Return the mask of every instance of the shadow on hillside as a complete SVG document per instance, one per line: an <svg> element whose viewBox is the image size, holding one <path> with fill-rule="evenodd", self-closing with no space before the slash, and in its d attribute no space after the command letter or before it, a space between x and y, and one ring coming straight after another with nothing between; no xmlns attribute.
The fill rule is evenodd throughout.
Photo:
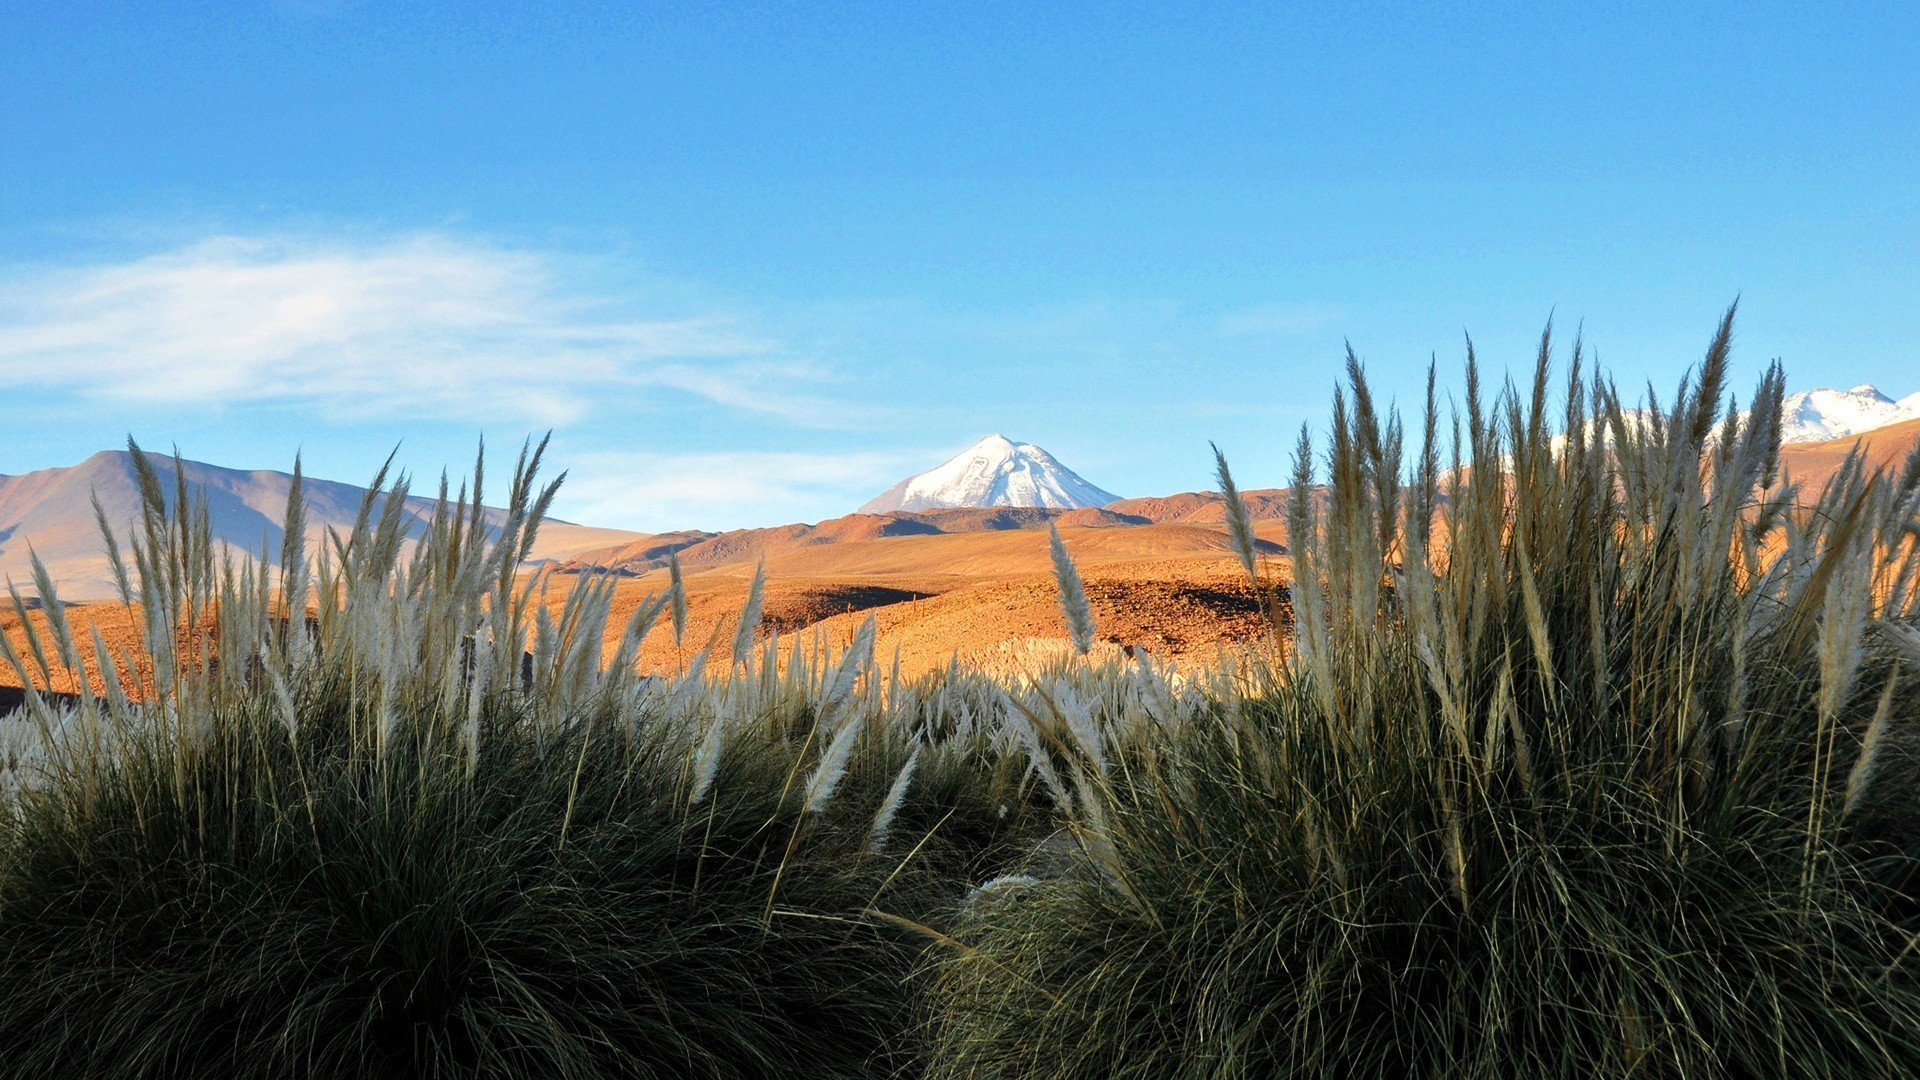
<svg viewBox="0 0 1920 1080"><path fill-rule="evenodd" d="M834 616L928 598L936 594L885 586L866 584L847 584L775 592L766 598L762 616L766 628L787 634Z"/></svg>

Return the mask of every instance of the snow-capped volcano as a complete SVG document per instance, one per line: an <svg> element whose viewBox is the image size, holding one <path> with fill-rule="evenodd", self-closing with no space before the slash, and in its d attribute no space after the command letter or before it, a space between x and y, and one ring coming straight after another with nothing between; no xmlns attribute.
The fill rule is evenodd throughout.
<svg viewBox="0 0 1920 1080"><path fill-rule="evenodd" d="M1872 385L1864 384L1848 390L1816 389L1791 393L1785 396L1782 407L1782 440L1787 443L1824 441L1848 436L1920 417L1920 392L1895 402Z"/></svg>
<svg viewBox="0 0 1920 1080"><path fill-rule="evenodd" d="M1040 447L994 433L938 467L903 480L861 507L858 512L870 514L901 510L1006 506L1075 509L1105 506L1119 497L1087 482Z"/></svg>

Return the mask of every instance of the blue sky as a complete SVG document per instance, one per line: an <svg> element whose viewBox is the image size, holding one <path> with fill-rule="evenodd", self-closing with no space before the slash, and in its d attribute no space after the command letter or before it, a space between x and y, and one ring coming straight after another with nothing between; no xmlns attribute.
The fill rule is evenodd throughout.
<svg viewBox="0 0 1920 1080"><path fill-rule="evenodd" d="M1622 383L1671 386L1737 293L1742 375L1781 357L1795 386L1877 384L1899 396L1920 389L1920 23L1913 5L1462 6L792 5L391 4L311 1L275 4L9 4L0 49L0 391L12 405L0 474L74 462L127 436L232 466L285 468L299 449L316 475L363 480L394 445L418 474L465 468L479 436L502 448L551 427L556 463L572 470L562 516L631 528L723 527L831 517L993 430L1040 443L1099 485L1130 496L1204 488L1214 439L1249 487L1281 482L1300 423L1322 422L1347 340L1386 391L1411 399L1432 356L1455 383L1468 331L1490 364L1522 368L1547 317L1585 334Z"/></svg>

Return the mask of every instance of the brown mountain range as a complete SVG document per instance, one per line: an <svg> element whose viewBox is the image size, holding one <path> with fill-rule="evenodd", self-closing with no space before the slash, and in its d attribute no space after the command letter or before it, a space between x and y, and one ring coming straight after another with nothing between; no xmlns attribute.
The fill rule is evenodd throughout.
<svg viewBox="0 0 1920 1080"><path fill-rule="evenodd" d="M644 536L628 542L577 552L557 565L563 573L604 572L633 576L666 566L672 554L688 569L773 557L808 548L854 544L893 538L1042 530L1050 523L1063 530L1113 528L1174 524L1217 525L1225 522L1224 500L1217 492L1196 492L1160 497L1120 500L1105 507L1070 510L1006 507L901 511L849 515L812 524L797 524L715 533L684 531ZM1241 493L1254 520L1278 520L1284 513L1285 490L1269 489Z"/></svg>

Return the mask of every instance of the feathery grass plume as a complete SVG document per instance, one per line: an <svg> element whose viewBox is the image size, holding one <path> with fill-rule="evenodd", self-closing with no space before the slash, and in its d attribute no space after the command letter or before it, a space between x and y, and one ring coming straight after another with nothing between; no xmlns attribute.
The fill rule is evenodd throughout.
<svg viewBox="0 0 1920 1080"><path fill-rule="evenodd" d="M692 762L694 780L689 799L689 805L698 805L704 800L711 789L717 775L727 732L729 715L725 707L717 705L713 715L707 723L705 731Z"/></svg>
<svg viewBox="0 0 1920 1080"><path fill-rule="evenodd" d="M1086 655L1092 647L1095 634L1094 616L1080 576L1067 550L1056 526L1049 522L1049 532L1051 557L1061 605L1073 644L1080 654Z"/></svg>
<svg viewBox="0 0 1920 1080"><path fill-rule="evenodd" d="M1109 769L1103 736L1092 709L1065 680L1056 680L1046 698L1049 706L1063 721L1077 748L1098 774L1104 775Z"/></svg>
<svg viewBox="0 0 1920 1080"><path fill-rule="evenodd" d="M460 740L466 748L466 771L470 779L477 775L480 764L487 699L485 684L477 674L491 669L491 659L497 645L490 635L483 637L477 632L467 640L465 655L471 658L466 675L466 705Z"/></svg>
<svg viewBox="0 0 1920 1080"><path fill-rule="evenodd" d="M20 628L27 641L29 655L33 658L38 678L28 673L27 668L16 659L14 665L25 689L31 690L37 687L50 691L54 690L54 676L41 635L30 615L36 608L27 601L10 577L7 583L8 595L14 610L19 618Z"/></svg>
<svg viewBox="0 0 1920 1080"><path fill-rule="evenodd" d="M109 710L114 714L123 716L131 712L132 704L127 696L119 671L119 663L110 650L97 622L90 627L95 657L95 665L102 678Z"/></svg>
<svg viewBox="0 0 1920 1080"><path fill-rule="evenodd" d="M837 728L823 750L816 766L805 785L803 798L807 812L818 813L825 810L845 775L862 727L862 716L856 713Z"/></svg>
<svg viewBox="0 0 1920 1080"><path fill-rule="evenodd" d="M65 611L65 604L59 599L55 585L37 551L29 543L28 552L32 576L41 611L45 618L56 655L65 669L76 681L76 692L85 697L88 693L85 667Z"/></svg>
<svg viewBox="0 0 1920 1080"><path fill-rule="evenodd" d="M1217 445L1210 444L1216 460L1216 476L1222 492L1231 542L1235 552L1253 585L1258 588L1260 584L1257 560L1257 547L1250 517L1245 503L1232 479L1227 461Z"/></svg>
<svg viewBox="0 0 1920 1080"><path fill-rule="evenodd" d="M105 510L98 497L98 491L93 491L89 496L94 515L96 526L102 537L109 567L113 575L117 594L125 607L131 607L135 595L129 573L116 536L117 531L108 518Z"/></svg>
<svg viewBox="0 0 1920 1080"><path fill-rule="evenodd" d="M753 654L753 642L759 628L765 583L765 562L763 557L757 565L745 603L739 616L733 641L731 655L735 664L751 666Z"/></svg>
<svg viewBox="0 0 1920 1080"><path fill-rule="evenodd" d="M1005 729L1012 734L1014 743L1026 756L1030 772L1039 778L1055 805L1063 810L1071 810L1072 803L1065 786L1062 782L1030 710L1001 691L999 696L1007 707L1004 712Z"/></svg>
<svg viewBox="0 0 1920 1080"><path fill-rule="evenodd" d="M51 744L53 740L52 728L55 718L27 665L6 634L0 632L0 659L4 659L20 682L25 709L38 728L43 744ZM22 627L30 636L33 632L28 607L9 581L11 600Z"/></svg>
<svg viewBox="0 0 1920 1080"><path fill-rule="evenodd" d="M628 674L633 672L638 661L639 651L661 613L670 601L670 594L663 593L650 595L635 607L621 636L613 659L609 665L609 672Z"/></svg>
<svg viewBox="0 0 1920 1080"><path fill-rule="evenodd" d="M670 552L668 556L669 584L669 595L671 599L671 621L676 649L684 647L684 638L688 617L688 605L685 586L680 563L676 553Z"/></svg>
<svg viewBox="0 0 1920 1080"><path fill-rule="evenodd" d="M1855 762L1848 775L1843 796L1842 817L1854 815L1871 784L1893 709L1895 693L1899 683L1898 669L1889 675L1872 718L1862 738Z"/></svg>
<svg viewBox="0 0 1920 1080"><path fill-rule="evenodd" d="M893 822L903 804L924 747L921 743L916 742L905 763L889 788L879 810L875 816L870 830L869 849L877 853L885 849Z"/></svg>
<svg viewBox="0 0 1920 1080"><path fill-rule="evenodd" d="M301 455L296 453L282 528L282 549L280 555L281 583L281 608L288 635L303 634L308 591L306 547L307 511Z"/></svg>
<svg viewBox="0 0 1920 1080"><path fill-rule="evenodd" d="M1895 623L1883 625L1886 639L1910 662L1920 666L1920 625Z"/></svg>
<svg viewBox="0 0 1920 1080"><path fill-rule="evenodd" d="M815 708L816 721L823 730L830 730L837 720L839 712L851 697L858 678L871 667L877 630L874 616L870 615L861 623L849 645L826 675Z"/></svg>
<svg viewBox="0 0 1920 1080"><path fill-rule="evenodd" d="M694 658L683 673L674 682L670 691L678 709L691 712L694 702L709 693L705 671L712 653L710 648L703 648Z"/></svg>

